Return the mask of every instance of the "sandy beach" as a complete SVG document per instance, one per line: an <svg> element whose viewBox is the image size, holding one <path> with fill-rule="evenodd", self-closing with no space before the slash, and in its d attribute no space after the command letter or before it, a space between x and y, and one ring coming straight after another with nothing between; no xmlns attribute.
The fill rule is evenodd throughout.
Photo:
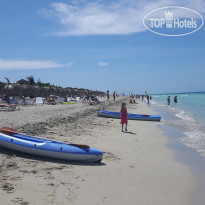
<svg viewBox="0 0 205 205"><path fill-rule="evenodd" d="M47 204L96 205L122 205L126 204L153 205L186 205L190 204L190 198L195 189L197 184L194 176L188 167L178 162L174 161L174 152L166 146L168 139L157 126L163 124L163 120L159 122L135 121L128 121L128 132L121 132L120 119L115 119L98 117L96 113L99 109L118 111L120 110L121 102L127 101L127 108L129 113L150 114L155 114L145 103L138 101L134 104L128 104L129 98L123 97L119 97L116 102L101 99L101 104L93 106L81 103L66 105L50 105L22 107L19 111L7 112L0 112L1 121L0 127L7 126L16 129L20 132L36 136L65 142L85 144L102 151L104 155L101 163L88 163L70 162L37 157L11 151L0 148L0 192L1 204L7 205L14 204L27 205Z"/></svg>

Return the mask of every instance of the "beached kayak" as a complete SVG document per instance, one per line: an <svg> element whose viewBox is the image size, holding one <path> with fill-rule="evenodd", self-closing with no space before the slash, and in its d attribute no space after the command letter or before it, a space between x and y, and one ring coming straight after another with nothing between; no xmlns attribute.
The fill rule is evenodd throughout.
<svg viewBox="0 0 205 205"><path fill-rule="evenodd" d="M67 144L62 142L54 141L49 140L31 136L21 134L10 128L4 127L0 129L0 146L13 150L14 150L30 154L35 155L52 158L54 158L66 160L73 160L89 162L99 162L102 160L103 154L101 151L89 147L89 146L85 145L71 144Z"/></svg>
<svg viewBox="0 0 205 205"><path fill-rule="evenodd" d="M134 114L128 113L128 120L138 120L153 121L160 121L161 119L161 117L156 115L148 115L138 114ZM120 119L120 112L116 112L108 111L101 110L97 112L98 116L111 118L115 118Z"/></svg>

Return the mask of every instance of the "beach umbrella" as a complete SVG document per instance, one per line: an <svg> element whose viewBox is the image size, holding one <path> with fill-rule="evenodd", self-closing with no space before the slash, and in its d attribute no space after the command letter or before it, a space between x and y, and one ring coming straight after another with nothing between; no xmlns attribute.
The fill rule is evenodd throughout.
<svg viewBox="0 0 205 205"><path fill-rule="evenodd" d="M0 82L0 93L1 95L4 94L3 91L6 84L4 82Z"/></svg>
<svg viewBox="0 0 205 205"><path fill-rule="evenodd" d="M9 95L7 96L11 96L13 91L13 87L10 82L10 81L6 76L5 78L7 82L5 86L4 87L4 94Z"/></svg>

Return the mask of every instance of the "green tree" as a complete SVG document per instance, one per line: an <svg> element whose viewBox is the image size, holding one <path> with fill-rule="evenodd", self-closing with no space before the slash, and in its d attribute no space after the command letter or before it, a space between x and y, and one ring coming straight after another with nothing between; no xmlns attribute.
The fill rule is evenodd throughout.
<svg viewBox="0 0 205 205"><path fill-rule="evenodd" d="M30 76L27 76L26 78L29 82L30 85L34 85L35 83L34 78L31 74Z"/></svg>
<svg viewBox="0 0 205 205"><path fill-rule="evenodd" d="M43 84L40 79L41 78L39 78L36 84L39 86L42 86Z"/></svg>

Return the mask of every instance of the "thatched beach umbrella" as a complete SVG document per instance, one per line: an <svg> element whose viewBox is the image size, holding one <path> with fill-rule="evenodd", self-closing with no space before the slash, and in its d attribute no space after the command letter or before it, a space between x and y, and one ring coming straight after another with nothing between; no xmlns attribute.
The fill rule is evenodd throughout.
<svg viewBox="0 0 205 205"><path fill-rule="evenodd" d="M6 84L2 82L0 82L0 95L3 95L4 94L3 91Z"/></svg>
<svg viewBox="0 0 205 205"><path fill-rule="evenodd" d="M10 84L8 84L4 86L4 88L3 93L8 96L12 96L13 94L13 86Z"/></svg>
<svg viewBox="0 0 205 205"><path fill-rule="evenodd" d="M12 92L13 90L12 94L13 98L15 96L22 96L23 94L22 86L18 84L12 84L13 87Z"/></svg>
<svg viewBox="0 0 205 205"><path fill-rule="evenodd" d="M55 95L55 88L51 87L49 87L47 92L49 92L47 94L48 96L53 95Z"/></svg>
<svg viewBox="0 0 205 205"><path fill-rule="evenodd" d="M61 88L58 88L57 91L57 95L60 96L64 96L66 92L65 93L65 89Z"/></svg>
<svg viewBox="0 0 205 205"><path fill-rule="evenodd" d="M49 97L47 95L48 87L38 87L37 92L35 96L36 97L42 96L45 97ZM37 87L37 86L36 85L36 87Z"/></svg>
<svg viewBox="0 0 205 205"><path fill-rule="evenodd" d="M71 89L67 88L66 89L66 95L71 96Z"/></svg>
<svg viewBox="0 0 205 205"><path fill-rule="evenodd" d="M76 96L80 97L80 96L89 94L90 95L104 95L105 93L100 91L96 91L80 88L81 89L68 87L66 88L46 86L42 86L37 84L36 85L32 76L29 76L32 81L29 85L29 81L23 80L18 81L22 83L10 83L9 79L5 77L6 81L6 83L2 82L0 82L0 95L6 95L9 100L10 95L11 96L22 96L37 97L42 96L47 98L51 96L49 95L67 96L71 97L72 96Z"/></svg>

